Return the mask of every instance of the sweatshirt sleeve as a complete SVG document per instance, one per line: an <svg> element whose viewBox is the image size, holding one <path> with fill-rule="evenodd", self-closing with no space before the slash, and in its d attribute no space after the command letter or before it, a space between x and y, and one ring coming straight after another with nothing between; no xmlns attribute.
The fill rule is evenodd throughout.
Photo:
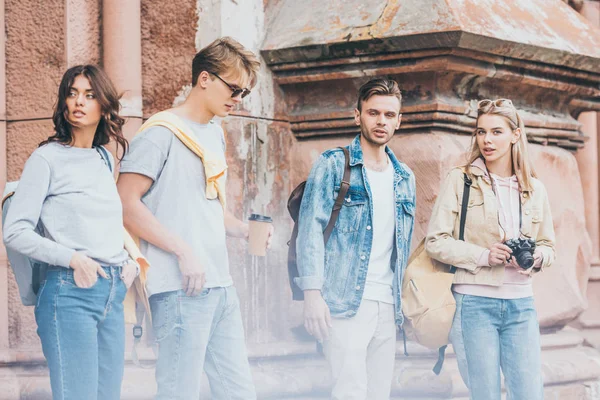
<svg viewBox="0 0 600 400"><path fill-rule="evenodd" d="M69 267L70 261L75 251L38 234L35 230L39 222L43 204L48 195L52 172L49 163L41 155L34 153L27 161L16 191L13 197L5 220L3 224L3 239L6 247L36 260L63 267Z"/></svg>

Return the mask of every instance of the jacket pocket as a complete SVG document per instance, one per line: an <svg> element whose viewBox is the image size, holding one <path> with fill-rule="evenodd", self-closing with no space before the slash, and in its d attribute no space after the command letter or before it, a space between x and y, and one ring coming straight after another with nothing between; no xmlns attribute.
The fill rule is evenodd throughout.
<svg viewBox="0 0 600 400"><path fill-rule="evenodd" d="M473 190L473 188L472 188L469 194L469 198L467 207L470 208L476 207L483 206L484 202L484 198L482 192L478 190ZM462 193L459 198L459 206L462 207Z"/></svg>
<svg viewBox="0 0 600 400"><path fill-rule="evenodd" d="M339 233L352 233L358 231L365 211L368 203L366 194L350 190L346 195L343 201L343 205L335 225L336 228ZM339 191L336 187L335 195L336 199Z"/></svg>
<svg viewBox="0 0 600 400"><path fill-rule="evenodd" d="M543 220L543 210L537 207L533 207L530 209L523 209L523 225L521 230L524 235L528 237L536 238L539 232L540 227Z"/></svg>
<svg viewBox="0 0 600 400"><path fill-rule="evenodd" d="M401 225L401 230L400 234L403 240L407 240L414 224L415 210L415 205L411 201L405 200L403 201L397 201L396 205L397 211L401 214L398 223L402 224Z"/></svg>

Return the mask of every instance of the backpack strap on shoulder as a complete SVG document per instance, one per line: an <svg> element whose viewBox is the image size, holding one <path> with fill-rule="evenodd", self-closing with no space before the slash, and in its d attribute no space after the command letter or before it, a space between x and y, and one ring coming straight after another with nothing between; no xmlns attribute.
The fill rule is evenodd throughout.
<svg viewBox="0 0 600 400"><path fill-rule="evenodd" d="M112 165L110 161L110 158L106 149L102 146L97 146L96 149L101 156L104 161L107 165L111 173L113 173L113 169Z"/></svg>
<svg viewBox="0 0 600 400"><path fill-rule="evenodd" d="M459 240L464 241L464 235L468 205L470 194L470 188L472 184L471 178L465 173L463 175L464 182L464 186L460 216ZM456 271L456 267L452 266L449 271L454 274Z"/></svg>
<svg viewBox="0 0 600 400"><path fill-rule="evenodd" d="M468 205L468 204L472 182L471 178L465 173L463 174L464 184L464 188L463 193L461 210L460 217L459 240L464 241L464 235ZM447 348L447 344L438 349L438 360L434 366L433 371L436 375L440 374L443 364L445 360L445 352ZM456 271L456 267L452 266L450 269L450 273L454 274Z"/></svg>
<svg viewBox="0 0 600 400"><path fill-rule="evenodd" d="M327 243L332 232L336 222L339 216L345 198L350 186L350 157L348 149L344 147L339 147L343 150L345 159L345 166L343 178L341 183L339 192L334 204L331 216L324 232L324 242Z"/></svg>

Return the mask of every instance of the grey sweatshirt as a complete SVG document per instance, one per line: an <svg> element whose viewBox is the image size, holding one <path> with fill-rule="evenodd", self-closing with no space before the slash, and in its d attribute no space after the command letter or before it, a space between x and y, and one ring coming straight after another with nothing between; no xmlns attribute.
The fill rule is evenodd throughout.
<svg viewBox="0 0 600 400"><path fill-rule="evenodd" d="M113 176L97 149L71 147L56 143L50 143L35 150L26 164L3 226L4 244L9 248L37 260L61 267L69 267L70 261L75 251L81 252L103 265L122 265L128 258L124 245L122 209ZM40 220L44 227L44 237L37 234L34 230ZM115 163L109 154L111 164Z"/></svg>

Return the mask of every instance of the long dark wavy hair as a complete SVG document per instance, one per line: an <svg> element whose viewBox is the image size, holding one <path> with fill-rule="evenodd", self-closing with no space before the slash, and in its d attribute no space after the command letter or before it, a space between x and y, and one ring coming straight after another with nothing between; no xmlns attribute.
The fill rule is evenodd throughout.
<svg viewBox="0 0 600 400"><path fill-rule="evenodd" d="M50 142L58 142L69 146L73 142L72 131L72 126L67 119L68 111L66 100L76 78L81 75L87 78L101 107L101 118L96 130L93 142L94 147L107 144L113 139L117 145L117 154L119 154L118 146L123 147L123 154L127 153L128 143L123 135L122 130L125 120L119 116L120 105L119 101L121 97L104 71L95 65L78 65L68 69L63 76L58 91L58 97L52 118L54 125L55 134L40 143L40 147Z"/></svg>

